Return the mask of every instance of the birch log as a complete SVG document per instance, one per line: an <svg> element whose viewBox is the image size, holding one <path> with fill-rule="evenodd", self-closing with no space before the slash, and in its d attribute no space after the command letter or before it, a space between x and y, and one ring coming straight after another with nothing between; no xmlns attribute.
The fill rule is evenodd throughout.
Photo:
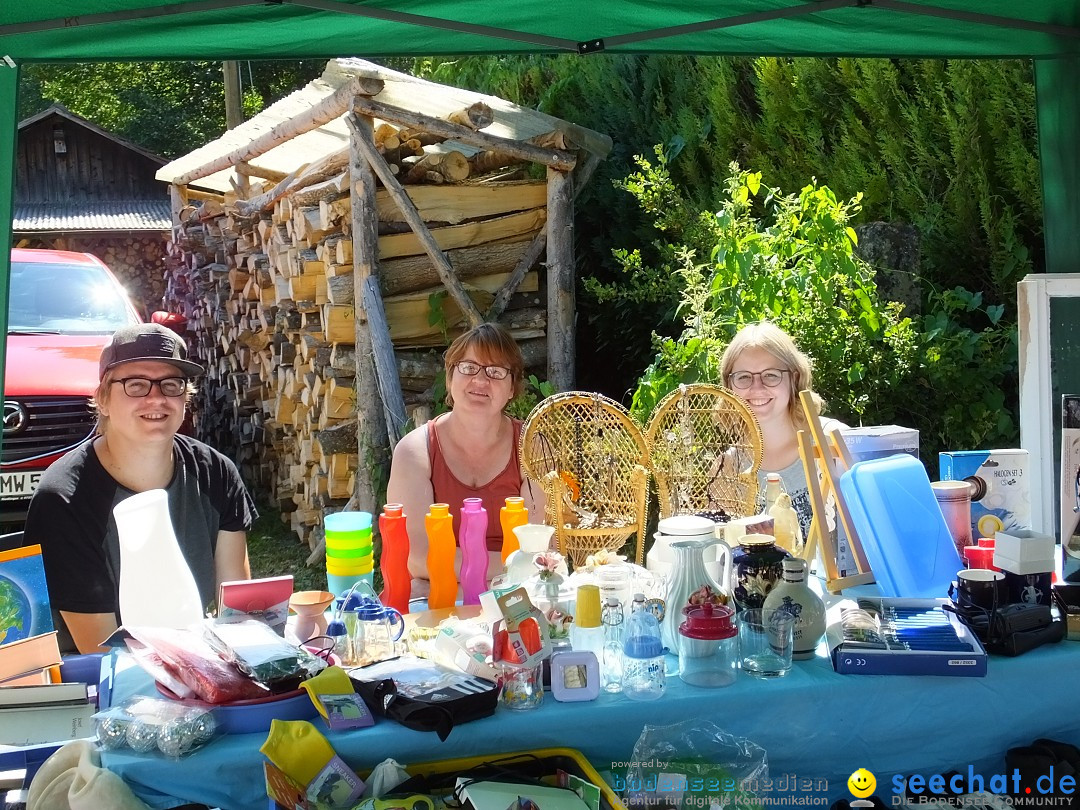
<svg viewBox="0 0 1080 810"><path fill-rule="evenodd" d="M573 185L569 174L549 167L547 175L548 183L547 260L548 282L548 378L558 391L572 390L574 385L575 359L574 332L575 296L573 242Z"/></svg>

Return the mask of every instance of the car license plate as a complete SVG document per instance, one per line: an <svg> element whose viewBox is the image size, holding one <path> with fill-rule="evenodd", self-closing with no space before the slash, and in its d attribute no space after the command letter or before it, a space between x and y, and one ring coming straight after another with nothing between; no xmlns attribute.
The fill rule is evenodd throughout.
<svg viewBox="0 0 1080 810"><path fill-rule="evenodd" d="M42 474L40 470L30 472L18 472L0 473L0 500L15 499L28 499L37 488Z"/></svg>

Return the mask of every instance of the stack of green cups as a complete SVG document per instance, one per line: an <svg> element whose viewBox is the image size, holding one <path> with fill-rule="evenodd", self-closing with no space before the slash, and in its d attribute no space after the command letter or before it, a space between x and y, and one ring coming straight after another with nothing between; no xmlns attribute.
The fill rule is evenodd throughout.
<svg viewBox="0 0 1080 810"><path fill-rule="evenodd" d="M338 596L348 592L358 581L363 580L373 587L372 514L360 511L348 511L327 515L324 521L328 590Z"/></svg>

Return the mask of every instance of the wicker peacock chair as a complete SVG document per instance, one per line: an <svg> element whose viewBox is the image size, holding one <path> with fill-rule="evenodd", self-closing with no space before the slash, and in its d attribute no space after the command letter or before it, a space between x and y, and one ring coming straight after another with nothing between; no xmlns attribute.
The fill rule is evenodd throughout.
<svg viewBox="0 0 1080 810"><path fill-rule="evenodd" d="M681 514L702 514L720 522L754 514L758 489L757 471L762 461L762 437L756 418L740 397L717 385L699 383L682 385L663 399L654 410L646 431L651 461L651 471L657 483L660 518Z"/></svg>
<svg viewBox="0 0 1080 810"><path fill-rule="evenodd" d="M548 522L555 526L561 554L568 556L576 567L584 564L588 555L601 550L617 550L636 534L636 563L642 564L648 485L648 449L640 427L620 404L597 393L567 392L548 397L535 407L523 427L520 440L520 458L525 473L543 484L547 498Z"/></svg>

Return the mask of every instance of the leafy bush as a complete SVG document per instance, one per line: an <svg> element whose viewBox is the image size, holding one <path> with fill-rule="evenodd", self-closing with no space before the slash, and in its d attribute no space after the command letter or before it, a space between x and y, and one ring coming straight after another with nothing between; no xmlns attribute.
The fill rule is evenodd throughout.
<svg viewBox="0 0 1080 810"><path fill-rule="evenodd" d="M681 382L721 382L719 362L724 347L737 330L747 323L767 318L783 328L814 361L815 388L827 399L828 412L852 424L907 424L921 429L924 459L932 463L939 449L981 447L1010 437L1016 424L1007 407L1007 383L1015 367L1007 350L1014 333L999 326L1004 306L983 307L982 296L959 287L930 297L931 312L917 323L902 314L901 305L881 299L871 268L854 254L856 235L849 223L859 210L860 195L841 203L829 188L812 182L791 196L762 184L760 175L732 165L716 212L698 209L682 195L672 181L665 152L657 146L655 164L638 157L638 170L621 184L653 219L661 238L651 246L659 262L648 266L638 251L618 251L630 289L663 285L677 298L684 331L675 338L656 337L656 357L639 380L630 410L644 422L657 402ZM987 327L978 331L964 324L985 317ZM622 284L598 291L598 295L618 294Z"/></svg>

